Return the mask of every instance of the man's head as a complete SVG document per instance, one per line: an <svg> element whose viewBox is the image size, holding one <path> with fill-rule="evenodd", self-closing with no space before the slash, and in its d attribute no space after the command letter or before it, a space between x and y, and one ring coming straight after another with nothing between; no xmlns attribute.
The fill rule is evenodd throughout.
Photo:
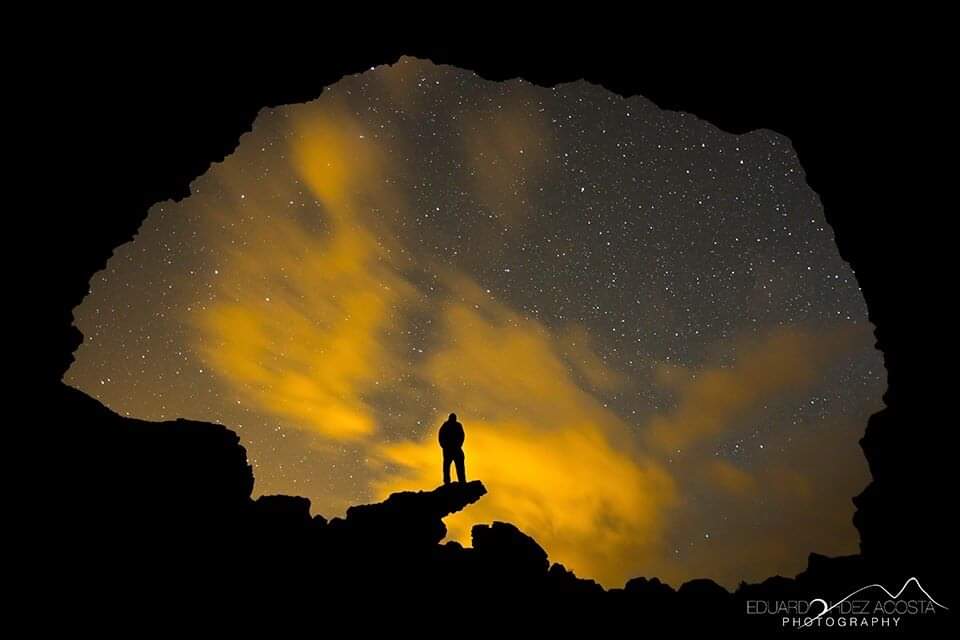
<svg viewBox="0 0 960 640"><path fill-rule="evenodd" d="M457 417L455 413L450 413L449 416L448 421L453 422L457 421Z"/></svg>

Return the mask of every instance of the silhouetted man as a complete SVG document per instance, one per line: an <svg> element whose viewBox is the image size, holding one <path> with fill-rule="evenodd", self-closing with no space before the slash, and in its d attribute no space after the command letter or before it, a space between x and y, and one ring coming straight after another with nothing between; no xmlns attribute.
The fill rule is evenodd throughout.
<svg viewBox="0 0 960 640"><path fill-rule="evenodd" d="M457 421L456 413L451 413L446 422L441 425L439 432L439 442L443 452L443 478L444 484L450 484L450 463L455 462L458 482L466 482L465 473L464 454L462 448L465 436L462 424Z"/></svg>

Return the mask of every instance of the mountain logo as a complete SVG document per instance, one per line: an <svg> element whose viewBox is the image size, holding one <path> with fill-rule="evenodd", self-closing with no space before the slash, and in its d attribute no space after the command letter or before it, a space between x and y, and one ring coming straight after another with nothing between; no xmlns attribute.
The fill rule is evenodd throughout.
<svg viewBox="0 0 960 640"><path fill-rule="evenodd" d="M837 609L843 614L864 615L878 614L887 615L917 613L929 613L939 608L943 610L949 609L932 597L920 583L917 577L909 577L897 593L892 593L880 584L870 584L856 590L831 605L824 598L815 598L809 602L811 606L820 605L820 612L807 618L801 626L806 627L812 626L826 615ZM902 595L913 584L924 596L925 600L911 600L903 599ZM871 600L860 595L878 589L887 596L887 600ZM873 607L869 606L872 601Z"/></svg>

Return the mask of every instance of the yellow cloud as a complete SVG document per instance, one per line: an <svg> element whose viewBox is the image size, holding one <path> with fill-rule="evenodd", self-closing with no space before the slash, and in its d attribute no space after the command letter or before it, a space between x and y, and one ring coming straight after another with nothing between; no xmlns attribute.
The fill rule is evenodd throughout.
<svg viewBox="0 0 960 640"><path fill-rule="evenodd" d="M726 492L740 496L752 495L757 489L757 485L753 476L730 462L720 459L715 459L704 465L711 482Z"/></svg>
<svg viewBox="0 0 960 640"><path fill-rule="evenodd" d="M831 360L859 344L856 328L845 325L838 328L819 332L807 331L797 327L777 328L759 340L743 341L738 347L736 361L731 365L715 365L696 371L687 371L675 366L660 368L657 376L660 381L668 384L678 393L679 401L672 412L654 417L646 431L646 440L653 447L666 453L672 453L710 438L729 435L729 429L734 422L769 399L802 393L819 380L819 374Z"/></svg>
<svg viewBox="0 0 960 640"><path fill-rule="evenodd" d="M618 417L575 383L558 352L561 343L541 325L517 315L461 280L457 287L464 299L444 308L444 345L425 368L445 407L459 412L467 432L465 451L468 477L482 479L490 492L480 503L447 519L451 537L468 543L471 524L496 520L510 521L536 538L550 553L551 559L608 584L622 583L635 569L658 555L667 512L676 501L675 482L663 467L634 448L629 430ZM436 485L440 479L440 456L434 433L440 419L420 440L381 445L376 452L395 470L374 484L382 497L397 490Z"/></svg>
<svg viewBox="0 0 960 640"><path fill-rule="evenodd" d="M337 439L352 440L369 436L375 431L374 411L363 398L386 372L397 370L396 349L386 337L396 325L400 310L417 292L391 265L391 245L376 235L368 218L371 211L402 206L398 197L383 186L379 149L366 138L360 125L344 113L310 111L293 115L300 125L293 150L295 169L310 189L306 204L311 217L328 223L323 233L308 228L279 198L270 199L271 186L259 185L260 199L246 198L249 181L235 175L221 175L221 182L243 209L228 215L211 215L218 254L225 257L215 281L216 300L192 319L199 330L198 349L206 363L235 389L239 397L295 426ZM290 177L280 175L268 181L282 194Z"/></svg>
<svg viewBox="0 0 960 640"><path fill-rule="evenodd" d="M551 134L542 119L530 114L528 104L538 98L528 86L517 81L513 83L511 94L491 103L490 108L479 110L464 119L462 134L464 147L463 156L470 163L473 192L486 212L495 216L505 225L517 225L524 221L531 205L535 184L542 179L550 154ZM495 243L499 235L495 234L488 240Z"/></svg>
<svg viewBox="0 0 960 640"><path fill-rule="evenodd" d="M598 391L615 391L628 385L628 380L626 376L606 365L598 354L595 345L595 339L583 324L571 323L564 331L560 339L562 343L562 349L568 363L582 378L586 385Z"/></svg>
<svg viewBox="0 0 960 640"><path fill-rule="evenodd" d="M868 470L852 434L862 428L856 416L806 423L803 428L769 433L764 439L768 455L753 458L749 472L726 461L690 462L689 468L677 469L677 474L684 477L685 494L691 492L690 485L698 480L692 472L700 465L706 472L699 480L724 491L710 493L713 503L726 517L722 519L704 520L700 529L711 533L709 540L701 539L693 546L683 545L680 562L656 564L656 574L677 583L697 575L708 576L733 589L741 581L760 581L771 575L793 576L804 569L811 551L833 556L857 552L858 534L852 523L854 506L850 498L861 490L869 480Z"/></svg>

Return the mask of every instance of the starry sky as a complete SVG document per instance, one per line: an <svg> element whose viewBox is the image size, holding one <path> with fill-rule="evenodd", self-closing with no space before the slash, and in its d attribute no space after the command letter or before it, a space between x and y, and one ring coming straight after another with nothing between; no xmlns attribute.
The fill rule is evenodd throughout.
<svg viewBox="0 0 960 640"><path fill-rule="evenodd" d="M468 543L470 525L495 520L511 521L543 544L553 560L611 587L640 574L673 582L711 576L725 585L803 570L809 551L838 555L857 551L851 499L869 479L857 442L869 415L880 408L886 376L854 275L838 254L817 194L810 189L789 139L767 130L732 136L689 114L661 110L642 97L623 98L584 81L546 88L515 80L496 84L459 69L408 58L339 81L310 103L263 110L234 153L194 181L188 199L155 204L134 241L117 249L74 317L86 337L65 380L124 415L159 420L180 417L223 423L239 432L256 472L255 494L284 493L309 497L315 514L342 515L348 505L377 500L399 489L431 489L442 480L436 429L453 410L465 426L467 477L484 481L490 494L447 521L451 537Z"/></svg>

